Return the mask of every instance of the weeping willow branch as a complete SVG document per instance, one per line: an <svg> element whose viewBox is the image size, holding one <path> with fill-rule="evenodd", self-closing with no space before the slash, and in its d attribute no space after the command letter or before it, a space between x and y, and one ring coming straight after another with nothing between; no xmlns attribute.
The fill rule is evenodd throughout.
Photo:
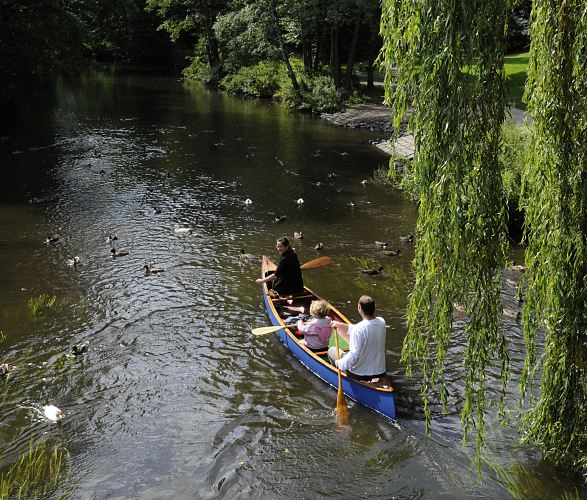
<svg viewBox="0 0 587 500"><path fill-rule="evenodd" d="M428 431L431 417L428 404L432 389L438 387L445 411L448 392L443 373L444 361L452 339L453 301L461 302L472 314L466 331L468 346L465 354L466 392L462 418L465 442L474 425L476 432L476 448L479 453L483 443L484 412L486 405L485 369L496 357L499 362L504 389L508 378L508 360L505 339L498 326L499 296L497 270L505 261L505 206L498 154L505 107L503 57L505 38L506 3L501 0L474 0L470 2L391 0L383 0L381 31L384 39L383 60L387 68L385 81L386 99L393 108L395 125L397 130L411 105L413 109L408 126L415 138L414 176L419 194L419 211L414 269L416 280L407 311L408 332L404 342L402 358L410 375L414 362L420 362L423 376L422 392Z"/></svg>
<svg viewBox="0 0 587 500"><path fill-rule="evenodd" d="M531 50L527 94L528 110L532 117L532 153L525 175L521 204L526 209L526 237L528 244L526 255L528 290L523 320L528 353L522 381L522 394L530 399L530 410L523 421L527 440L539 444L547 456L558 462L571 464L587 473L587 167L587 5L584 0L534 0L531 24ZM545 335L544 353L539 357L536 351L536 335L543 331ZM538 399L532 399L534 375L542 373Z"/></svg>

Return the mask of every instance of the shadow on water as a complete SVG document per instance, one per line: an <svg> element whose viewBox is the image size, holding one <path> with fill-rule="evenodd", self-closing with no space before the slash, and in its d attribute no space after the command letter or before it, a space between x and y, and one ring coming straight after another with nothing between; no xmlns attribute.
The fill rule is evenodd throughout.
<svg viewBox="0 0 587 500"><path fill-rule="evenodd" d="M448 355L447 379L451 395L446 416L433 404L433 436L426 438L417 376L407 380L400 359L405 327L403 318L412 277L413 246L399 238L414 231L417 210L400 193L361 182L388 159L368 144L377 134L335 128L314 116L294 114L273 103L239 99L181 83L166 75L92 72L73 87L62 82L42 107L31 102L18 123L3 123L0 157L8 175L0 206L0 328L8 338L0 344L0 361L15 366L2 385L1 468L7 468L33 439L56 438L68 449L70 471L60 491L79 497L288 497L294 488L301 496L438 497L505 497L507 484L488 466L483 483L477 484L470 447L461 448L460 412L463 402L462 357L465 317L456 316L456 344ZM293 243L303 262L324 254L334 258L331 266L306 272L306 283L356 321L354 304L362 293L372 294L388 324L387 363L394 378L399 421L395 424L351 402L349 430L339 433L335 423L336 393L294 360L275 336L253 337L250 328L268 324L257 284L259 262L246 263L237 258L241 248L256 256L273 251L275 237L303 230L305 238ZM495 410L489 409L488 453L503 465L515 461L537 481L539 491L552 492L552 476L560 478L559 492L578 484L541 460L537 450L519 447L514 426L498 429ZM503 319L511 341L514 379L523 367L521 330L515 320ZM385 268L384 276L366 277L358 271L355 258L373 259ZM56 297L55 304L32 318L28 302L43 294ZM44 419L41 408L49 403L64 409L68 416L57 425ZM387 241L402 254L392 257L383 255L373 242ZM69 354L72 344L89 341L88 352L76 357ZM488 374L492 395L500 391L496 372ZM504 301L515 308L513 289L504 287ZM165 269L159 274L144 274L145 264ZM44 242L53 233L60 237L55 243ZM77 255L80 265L67 265Z"/></svg>

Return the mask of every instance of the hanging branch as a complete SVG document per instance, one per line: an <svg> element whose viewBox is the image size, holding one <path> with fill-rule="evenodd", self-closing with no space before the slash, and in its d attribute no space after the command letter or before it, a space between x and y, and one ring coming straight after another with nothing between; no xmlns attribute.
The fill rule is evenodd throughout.
<svg viewBox="0 0 587 500"><path fill-rule="evenodd" d="M505 233L504 200L500 166L497 158L505 106L503 63L505 36L506 4L499 0L475 0L471 2L384 0L381 29L384 40L383 59L386 69L385 86L387 102L393 107L395 125L397 130L411 105L413 110L408 126L415 138L414 176L420 195L416 253L413 265L416 279L407 312L408 332L404 342L402 357L411 376L414 363L420 362L422 372L422 394L428 430L431 416L428 404L432 389L438 387L445 412L448 392L443 373L445 357L452 341L453 301L461 302L472 314L465 333L468 339L465 355L465 403L462 413L465 443L470 427L475 424L478 467L483 439L484 412L486 407L485 373L488 366L496 358L500 363L503 388L501 406L508 377L508 361L505 338L498 325L499 299L498 270L505 262ZM392 76L391 67L396 70L397 77Z"/></svg>
<svg viewBox="0 0 587 500"><path fill-rule="evenodd" d="M534 0L531 21L531 49L527 92L528 110L532 117L532 156L525 172L521 204L526 209L526 260L528 289L523 319L527 353L521 388L523 396L530 394L530 409L523 422L527 440L539 444L548 457L559 463L571 464L587 473L587 281L587 4L582 0ZM532 400L532 379L535 374L541 374L539 398ZM545 334L544 354L538 358L536 351L536 337L540 331Z"/></svg>

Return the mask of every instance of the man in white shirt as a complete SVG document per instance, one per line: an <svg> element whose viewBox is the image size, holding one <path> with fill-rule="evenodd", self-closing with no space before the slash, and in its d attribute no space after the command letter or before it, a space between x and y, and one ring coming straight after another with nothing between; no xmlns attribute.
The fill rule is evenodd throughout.
<svg viewBox="0 0 587 500"><path fill-rule="evenodd" d="M358 303L358 311L363 320L359 323L352 325L336 321L332 321L332 327L337 329L338 333L349 343L349 351L346 353L340 349L340 359L337 358L336 347L331 347L328 352L329 358L337 367L346 372L349 377L368 381L375 378L384 376L386 371L385 352L386 324L382 317L375 317L375 301L370 296L362 295Z"/></svg>

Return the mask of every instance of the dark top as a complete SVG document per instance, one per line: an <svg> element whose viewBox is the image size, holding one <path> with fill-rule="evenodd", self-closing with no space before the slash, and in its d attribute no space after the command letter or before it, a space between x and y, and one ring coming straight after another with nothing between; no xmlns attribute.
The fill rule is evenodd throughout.
<svg viewBox="0 0 587 500"><path fill-rule="evenodd" d="M272 288L281 295L285 295L299 293L304 291L304 285L299 260L296 253L289 247L282 255L274 274L278 277L274 282Z"/></svg>

